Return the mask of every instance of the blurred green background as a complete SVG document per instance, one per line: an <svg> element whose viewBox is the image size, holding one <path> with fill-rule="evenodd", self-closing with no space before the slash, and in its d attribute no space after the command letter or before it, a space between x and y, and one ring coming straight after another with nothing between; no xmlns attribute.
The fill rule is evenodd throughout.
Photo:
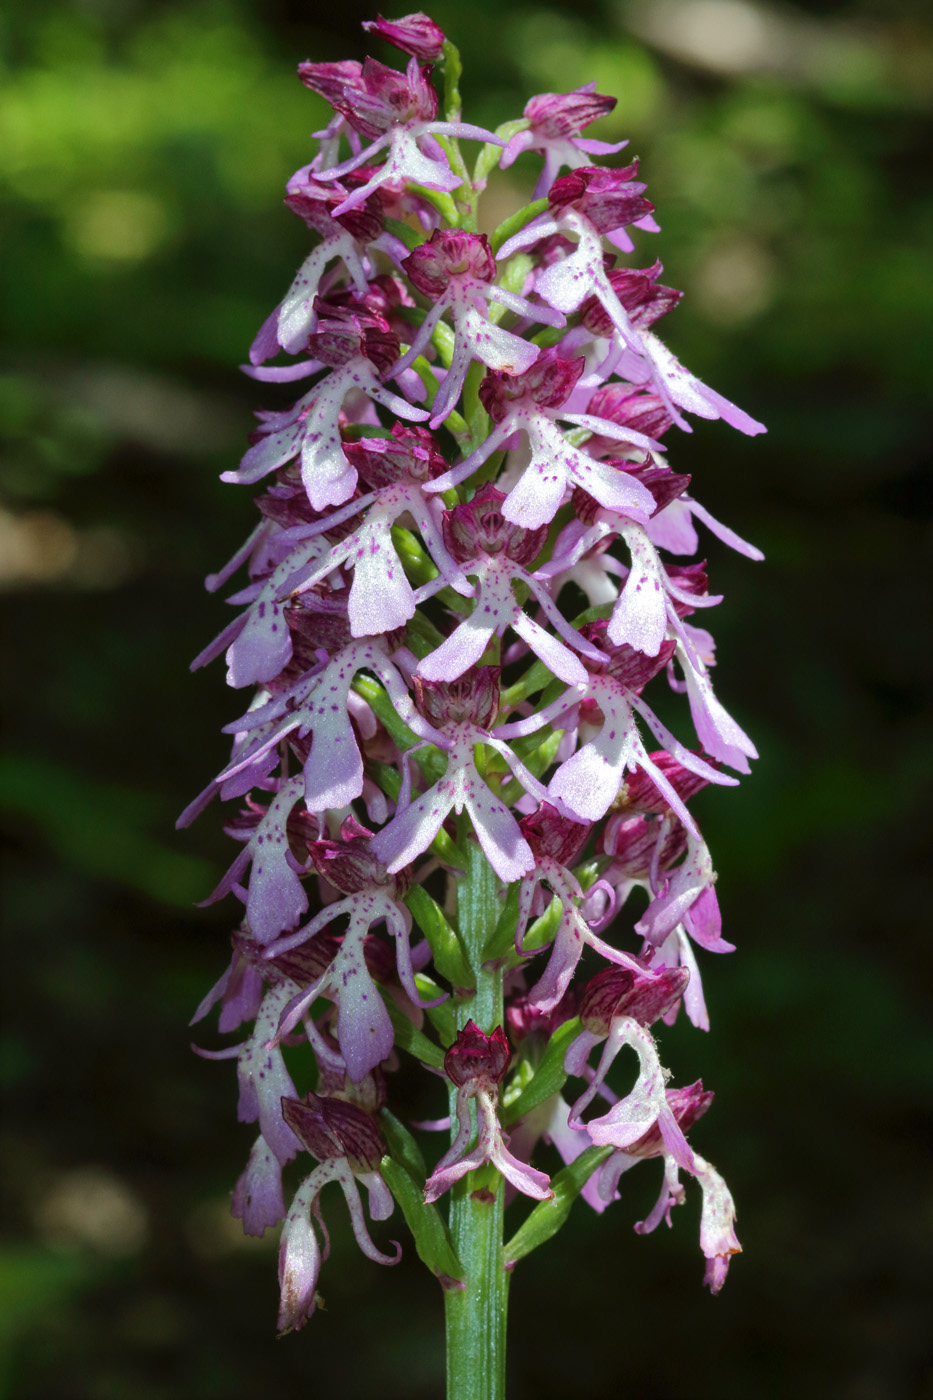
<svg viewBox="0 0 933 1400"><path fill-rule="evenodd" d="M519 114L529 94L595 81L620 102L594 135L632 138L664 230L638 246L687 295L664 335L694 371L771 427L753 442L714 422L672 442L672 462L712 511L766 550L767 564L752 565L707 536L712 584L722 591L719 694L757 739L763 757L739 790L705 793L698 806L719 870L726 933L740 951L703 963L714 1026L709 1038L680 1023L662 1039L678 1083L702 1074L718 1101L694 1138L733 1186L744 1250L718 1300L702 1291L695 1199L650 1240L632 1234L658 1183L642 1171L602 1221L583 1213L515 1273L510 1365L513 1399L600 1395L679 1400L752 1396L892 1400L929 1394L929 1043L920 1023L929 959L929 572L928 398L933 202L924 177L933 89L933 29L926 6L895 1L770 7L743 0L589 1L574 7L471 1L432 9L464 52L467 117L489 126ZM0 1260L0 1394L22 1400L242 1400L260 1393L427 1398L443 1393L440 1293L409 1252L391 1276L360 1257L333 1209L334 1252L322 1280L328 1306L302 1334L275 1342L275 1242L244 1242L226 1212L252 1133L236 1124L233 1070L191 1056L186 1019L223 966L232 905L195 910L229 857L214 811L179 838L171 823L225 756L219 728L237 709L217 667L191 678L187 662L227 618L200 586L252 526L250 495L217 482L240 455L253 407L289 399L243 380L235 367L304 253L308 232L280 203L285 179L308 158L323 108L293 77L298 60L361 56L360 6L253 0L177 4L138 0L37 0L6 10L0 95L0 181L7 213L0 269L7 328L0 379L6 746L0 765L0 820L6 842L2 1189L7 1224ZM535 178L530 161L489 194L491 224Z"/></svg>

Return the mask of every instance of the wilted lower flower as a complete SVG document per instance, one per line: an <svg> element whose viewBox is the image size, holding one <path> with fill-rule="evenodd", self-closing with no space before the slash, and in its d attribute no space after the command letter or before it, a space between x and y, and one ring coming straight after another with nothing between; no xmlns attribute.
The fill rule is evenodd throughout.
<svg viewBox="0 0 933 1400"><path fill-rule="evenodd" d="M705 784L735 785L756 749L712 689L715 638L698 620L721 602L699 561L697 522L750 559L762 557L694 499L691 477L669 467L664 443L693 414L757 434L763 426L682 367L656 332L681 299L641 241L660 231L637 158L617 168L593 163L622 149L582 134L615 103L589 86L536 96L495 134L462 121L457 51L427 14L369 20L364 29L409 57L403 70L375 59L302 63L300 79L334 108L316 149L287 184L286 204L309 233L308 256L251 345L246 371L272 394L229 481L259 487L257 528L207 586L217 590L244 569L232 619L193 665L225 655L229 685L256 690L228 725L231 757L180 818L186 825L217 797L239 850L212 896L239 902L230 966L195 1012L198 1022L219 1004L219 1030L238 1042L199 1054L237 1061L239 1120L257 1125L231 1208L251 1235L282 1221L279 1330L300 1329L318 1307L320 1270L330 1248L320 1205L325 1185L339 1184L358 1245L375 1263L397 1262L371 1239L359 1186L377 1223L399 1204L419 1255L444 1287L454 1383L501 1395L491 1355L503 1356L507 1268L555 1232L578 1192L598 1211L615 1201L622 1173L649 1157L663 1160L662 1195L638 1231L647 1234L682 1200L681 1169L700 1182L707 1283L718 1292L738 1243L729 1188L685 1136L712 1100L700 1084L670 1089L653 1030L679 1013L708 1028L697 956L732 950L722 935L713 859L688 803ZM413 1096L394 1087L420 1060L446 1088L451 1143L431 1167L404 1119ZM478 231L477 205L488 178L526 152L540 159L536 201L489 236ZM686 697L674 737L647 697L665 687ZM502 1218L514 1192L538 1203L505 1248ZM531 1161L545 1141L567 1165L551 1178ZM293 1191L291 1163L307 1151L317 1162ZM459 143L482 142L471 173Z"/></svg>

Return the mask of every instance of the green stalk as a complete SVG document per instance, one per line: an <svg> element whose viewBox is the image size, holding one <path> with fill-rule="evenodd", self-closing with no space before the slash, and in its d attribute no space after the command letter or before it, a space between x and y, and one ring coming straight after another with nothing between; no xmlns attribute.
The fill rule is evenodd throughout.
<svg viewBox="0 0 933 1400"><path fill-rule="evenodd" d="M505 1270L503 1253L504 1181L499 1173L482 1167L453 1188L449 1221L450 1237L463 1267L465 1287L445 1292L447 1359L447 1400L505 1400L506 1325L509 1275ZM483 966L483 949L501 914L498 878L487 862L464 815L457 838L466 858L465 878L457 883L458 924L462 943L476 978L476 995L462 1001L457 1010L458 1028L471 1018L488 1034L503 1021L502 969Z"/></svg>

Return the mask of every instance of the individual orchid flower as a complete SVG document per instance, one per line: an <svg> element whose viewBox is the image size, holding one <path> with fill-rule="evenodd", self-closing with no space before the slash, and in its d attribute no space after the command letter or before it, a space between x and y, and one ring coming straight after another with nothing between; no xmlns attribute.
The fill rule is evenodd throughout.
<svg viewBox="0 0 933 1400"><path fill-rule="evenodd" d="M300 739L312 734L311 748L303 767L306 805L311 812L343 808L361 794L363 783L363 762L348 711L350 689L358 670L370 670L380 679L397 713L419 737L443 744L443 737L418 713L398 672L391 660L382 637L353 640L333 657L302 676L293 686L226 726L226 732L256 736L241 747L217 780L223 782L258 760L293 732Z"/></svg>
<svg viewBox="0 0 933 1400"><path fill-rule="evenodd" d="M724 944L721 935L721 917L715 891L716 876L706 842L687 831L685 835L687 849L682 863L669 872L658 893L635 927L636 931L657 947L678 923L685 923L692 935L702 946L721 951L732 951L732 945ZM658 825L663 828L666 818Z"/></svg>
<svg viewBox="0 0 933 1400"><path fill-rule="evenodd" d="M378 488L355 503L356 511L369 504L364 521L323 553L317 549L306 562L302 560L286 579L279 569L279 601L312 588L343 564L354 572L347 609L353 637L375 636L402 626L416 613L416 594L409 583L392 538L392 526L403 514L411 517L421 533L431 557L440 571L441 581L466 596L473 590L445 544L432 499L425 496L423 485L446 466L429 434L419 437L419 431L396 423L393 428L394 442L372 437L343 447L346 458L364 476L375 473ZM341 523L337 512L333 523Z"/></svg>
<svg viewBox="0 0 933 1400"><path fill-rule="evenodd" d="M341 842L317 841L308 848L316 869L345 897L327 905L302 928L279 939L267 949L267 957L275 960L298 949L346 916L349 921L340 943L321 967L315 967L313 980L296 994L283 1009L273 1042L277 1044L304 1016L317 997L326 996L338 1003L336 1038L351 1082L358 1082L391 1054L394 1038L391 1021L366 962L366 941L371 929L382 922L395 942L398 974L403 989L415 1007L432 1007L445 997L424 1002L416 986L410 943L411 918L401 900L406 882L393 880L372 850L371 833L350 819L344 825Z"/></svg>
<svg viewBox="0 0 933 1400"><path fill-rule="evenodd" d="M437 121L438 97L428 78L429 69L421 67L413 55L404 75L368 57L348 82L334 83L328 73L326 84L317 80L317 70L331 65L304 64L300 70L304 83L322 94L360 135L371 142L365 149L340 164L318 172L319 180L341 179L388 147L386 161L371 177L336 206L334 218L362 204L371 193L385 185L408 182L448 193L460 186L463 178L452 171L441 146L434 138L440 135L504 145L502 140L483 128L462 122Z"/></svg>
<svg viewBox="0 0 933 1400"><path fill-rule="evenodd" d="M611 962L642 971L634 957L607 944L595 934L579 910L585 899L583 888L569 867L579 855L591 832L590 824L573 822L561 816L551 803L542 803L536 812L522 819L520 827L533 852L535 863L533 870L523 879L520 889L515 941L516 951L529 957L540 950L526 950L523 945L537 887L545 881L561 906L561 915L549 961L543 974L527 994L528 1007L543 1013L552 1011L565 995L584 948L588 946Z"/></svg>
<svg viewBox="0 0 933 1400"><path fill-rule="evenodd" d="M549 580L553 595L556 599L566 582L574 582L586 593L591 605L616 604L630 570L606 550L616 537L613 523L618 513L606 513L606 524L596 530L603 508L586 492L577 487L572 494L573 516L557 535L550 560L539 571L541 578ZM612 463L648 489L653 500L655 513L648 522L648 536L652 539L652 523L658 513L683 492L690 481L690 477L672 472L668 467L626 458ZM586 449L598 456L591 440Z"/></svg>
<svg viewBox="0 0 933 1400"><path fill-rule="evenodd" d="M728 953L735 947L722 938L719 910L714 890L715 876L706 843L686 830L659 793L638 774L626 784L621 808L610 817L599 839L599 849L612 859L602 878L615 889L618 907L623 907L633 887L640 886L648 892L651 903L634 930L646 940L642 953L653 970L682 966L690 975L683 1001L689 1020L700 1029L710 1029L700 973L690 942L691 938L709 952ZM706 782L680 765L667 753L651 755L685 801ZM663 1014L668 1025L676 1018L677 1006Z"/></svg>
<svg viewBox="0 0 933 1400"><path fill-rule="evenodd" d="M317 322L315 303L326 269L337 259L342 263L358 296L365 296L368 284L368 246L375 247L385 243L385 221L378 194L373 195L355 209L336 217L333 212L349 192L337 183L322 183L310 166L305 166L289 179L285 203L321 238L301 266L283 300L260 329L250 350L250 376L259 379L288 380L310 373L317 362L309 361L278 370L256 372L256 367L283 350L293 354L304 350Z"/></svg>
<svg viewBox="0 0 933 1400"><path fill-rule="evenodd" d="M643 342L608 277L604 259L603 234L630 252L633 245L624 228L633 224L650 229L658 227L650 217L655 206L643 196L646 186L637 180L638 160L621 169L611 170L589 166L577 169L553 182L548 195L550 217L535 220L504 243L497 254L501 262L553 235L573 236L577 246L566 257L539 271L535 278L535 291L554 308L566 314L578 309L590 297L597 298L625 346L637 355L643 354Z"/></svg>
<svg viewBox="0 0 933 1400"><path fill-rule="evenodd" d="M478 771L474 751L477 744L490 746L503 758L524 790L541 801L547 792L498 734L493 734L490 727L498 709L500 667L475 667L463 681L430 681L416 675L414 680L419 711L443 732L446 750L447 772L423 796L401 803L392 821L374 838L372 848L392 873L404 867L427 849L450 813L467 811L485 856L501 880L510 882L526 874L533 865L533 854L506 802L494 794Z"/></svg>
<svg viewBox="0 0 933 1400"><path fill-rule="evenodd" d="M622 538L629 550L632 562L624 585L614 606L607 630L609 641L616 645L627 644L653 658L658 655L676 615L676 604L691 608L714 606L722 601L721 596L700 595L695 592L686 593L665 568L644 526L614 511L594 507L591 512L592 525L582 531L572 529L573 521L564 537L559 538L547 570L548 574L558 574L573 567L585 554L604 538ZM624 468L629 464L621 462L617 466Z"/></svg>
<svg viewBox="0 0 933 1400"><path fill-rule="evenodd" d="M339 416L345 399L353 391L361 391L406 421L423 421L429 416L426 410L414 408L404 399L384 389L377 374L388 369L397 355L397 341L384 318L368 311L364 314L348 312L319 323L316 333L309 338L309 346L332 371L284 413L270 415L263 424L237 470L223 473L221 479L251 484L300 455L302 480L314 511L341 505L353 495L358 475L344 454L339 428Z"/></svg>
<svg viewBox="0 0 933 1400"><path fill-rule="evenodd" d="M684 1203L685 1191L679 1180L679 1166L683 1167L700 1182L703 1195L700 1232L701 1249L707 1261L704 1282L714 1294L720 1292L725 1282L731 1257L743 1251L734 1231L735 1211L733 1199L724 1180L712 1165L695 1151L691 1151L692 1164L680 1163L669 1151L658 1122L626 1149L614 1152L600 1172L598 1191L607 1203L615 1197L620 1176L646 1158L661 1156L665 1165L660 1195L648 1217L634 1226L636 1233L650 1234L664 1218L670 1227L672 1207ZM666 1090L667 1105L681 1133L685 1134L708 1109L714 1097L698 1080L693 1086Z"/></svg>
<svg viewBox="0 0 933 1400"><path fill-rule="evenodd" d="M442 55L445 39L443 31L429 16L422 12L417 12L396 20L386 20L380 14L375 21L363 21L362 28L368 33L374 34L423 63L435 63Z"/></svg>
<svg viewBox="0 0 933 1400"><path fill-rule="evenodd" d="M550 522L571 486L580 486L601 503L645 523L654 505L651 493L616 467L604 465L573 446L561 432L557 419L648 449L659 445L642 434L592 416L560 411L584 369L584 359L564 360L556 350L544 350L527 373L511 375L496 372L485 377L480 387L480 399L496 425L484 443L454 468L425 487L436 492L459 485L518 431L527 435L530 457L502 506L505 519L533 530Z"/></svg>
<svg viewBox="0 0 933 1400"><path fill-rule="evenodd" d="M391 377L403 371L425 349L437 324L449 309L453 320L454 342L451 364L432 406L431 426L435 427L442 423L459 397L472 359L507 375L518 375L529 369L539 355L537 346L489 321L483 302L496 302L526 317L550 325L564 325L564 316L495 284L496 263L486 236L457 231L435 230L430 240L412 251L401 265L413 284L432 304L406 352L389 371Z"/></svg>
<svg viewBox="0 0 933 1400"><path fill-rule="evenodd" d="M498 1026L488 1036L470 1018L446 1054L444 1064L447 1076L457 1088L455 1113L457 1132L449 1150L441 1158L425 1185L424 1198L426 1203L432 1203L464 1176L488 1162L493 1166L519 1191L537 1200L547 1200L553 1195L547 1175L520 1161L510 1153L497 1116L498 1087L508 1069L510 1049L502 1027ZM467 1151L474 1132L472 1109L475 1105L477 1142L472 1151Z"/></svg>
<svg viewBox="0 0 933 1400"><path fill-rule="evenodd" d="M592 1145L584 1127L574 1128L569 1125L570 1106L558 1091L510 1126L510 1149L522 1161L530 1161L538 1141L542 1139L555 1147L566 1166L572 1164ZM572 988L553 1009L545 1012L524 996L512 998L506 1008L508 1030L518 1056L533 1065L539 1063L552 1035L576 1013L577 998ZM601 1214L609 1204L598 1194L599 1173L593 1173L582 1186L581 1196L594 1211Z"/></svg>
<svg viewBox="0 0 933 1400"><path fill-rule="evenodd" d="M208 994L203 998L190 1022L192 1026L204 1018L217 1002L222 1003L217 1027L221 1033L232 1031L245 1021L254 1020L262 1000L263 980L261 972L255 965L256 960L249 956L247 946L253 942L236 932L232 937L233 955L227 969Z"/></svg>
<svg viewBox="0 0 933 1400"><path fill-rule="evenodd" d="M587 672L571 650L525 613L514 592L516 586L528 590L548 620L568 645L598 661L601 654L567 623L538 579L523 566L532 563L545 543L546 526L532 532L505 521L500 508L506 496L488 483L466 504L444 514L444 536L451 556L468 574L477 577L474 609L438 648L420 661L417 673L429 680L454 680L478 662L490 641L511 628L558 678L570 684L585 683Z"/></svg>
<svg viewBox="0 0 933 1400"><path fill-rule="evenodd" d="M595 83L590 83L565 94L547 93L532 97L525 107L522 122L511 125L513 130L500 159L500 168L508 168L525 150L544 154L544 164L534 191L535 201L547 194L562 167L577 168L588 164L588 157L615 154L627 145L627 141L613 143L581 137L582 129L615 109L617 98L595 93Z"/></svg>
<svg viewBox="0 0 933 1400"><path fill-rule="evenodd" d="M292 809L304 800L304 780L300 775L281 782L267 809L255 807L244 823L230 823L227 832L247 843L213 892L203 903L213 903L242 886L246 869L252 865L248 894L245 898L247 923L254 938L261 943L268 943L284 930L295 926L308 906L307 894L299 876L303 868L291 852L288 839L287 826Z"/></svg>
<svg viewBox="0 0 933 1400"><path fill-rule="evenodd" d="M661 769L650 758L636 726L634 711L642 716L661 743L685 767L712 782L732 786L737 781L722 774L678 743L641 697L641 691L654 674L663 668L674 651L674 643L666 643L655 661L627 646L607 648L604 663L598 668L587 659L588 678L586 688L568 691L550 706L525 719L499 726L497 733L502 738L523 737L550 722L560 727L562 718L575 707L589 701L597 708L603 719L596 735L563 762L548 785L548 800L561 803L580 820L595 821L604 816L618 795L627 770L643 769L690 831L698 831L692 817ZM594 623L581 629L588 640L604 639L606 623Z"/></svg>
<svg viewBox="0 0 933 1400"><path fill-rule="evenodd" d="M394 1201L378 1170L386 1147L374 1118L355 1103L309 1092L303 1100L292 1095L283 1099L282 1112L298 1140L320 1163L298 1187L285 1220L279 1252L280 1307L278 1323L280 1335L302 1328L314 1312L318 1302L317 1287L321 1263L327 1256L330 1244L320 1211L319 1199L324 1186L332 1181L338 1183L345 1196L355 1240L367 1258L384 1265L395 1265L401 1257L401 1247L394 1241L394 1254L385 1254L374 1245L366 1227L358 1181L367 1188L371 1218L384 1221L393 1211ZM315 1230L315 1221L324 1237L323 1250Z"/></svg>
<svg viewBox="0 0 933 1400"><path fill-rule="evenodd" d="M647 1028L681 997L689 975L679 968L653 975L613 966L595 975L583 993L580 1014L583 1030L569 1046L563 1062L568 1073L589 1078L589 1086L571 1107L569 1122L574 1127L581 1125L583 1112L593 1100L622 1047L629 1046L637 1053L640 1073L630 1093L613 1104L607 1113L586 1123L587 1134L595 1145L625 1150L656 1124L669 1155L680 1165L692 1167L692 1154L666 1100L665 1089L668 1074L661 1066L655 1042ZM587 1074L587 1061L592 1047L605 1039L605 1046L595 1073Z"/></svg>
<svg viewBox="0 0 933 1400"><path fill-rule="evenodd" d="M293 639L279 595L286 580L303 568L311 567L326 549L326 543L319 533L296 544L266 577L254 581L228 599L231 604L249 604L191 663L192 671L206 664L226 649L227 683L236 688L273 680L284 670L293 655Z"/></svg>
<svg viewBox="0 0 933 1400"><path fill-rule="evenodd" d="M238 1120L246 1123L258 1121L262 1138L282 1166L295 1156L299 1145L281 1113L281 1097L296 1092L279 1047L270 1045L279 1020L292 990L286 980L277 980L265 992L257 1014L252 1034L241 1045L215 1051L192 1047L201 1058L215 1060L236 1058L239 1089Z"/></svg>

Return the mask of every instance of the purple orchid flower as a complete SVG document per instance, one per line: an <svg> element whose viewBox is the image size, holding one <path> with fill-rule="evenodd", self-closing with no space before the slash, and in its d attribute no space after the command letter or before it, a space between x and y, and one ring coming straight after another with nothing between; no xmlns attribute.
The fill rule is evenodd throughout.
<svg viewBox="0 0 933 1400"><path fill-rule="evenodd" d="M657 656L676 616L677 603L691 608L715 606L722 601L721 596L700 595L695 592L685 593L665 569L646 529L640 524L604 508L593 511L593 523L581 531L573 521L556 543L553 557L546 570L547 576L559 574L573 567L579 559L605 537L622 538L631 553L632 564L612 612L607 631L608 638L615 645L627 644L649 656Z"/></svg>
<svg viewBox="0 0 933 1400"><path fill-rule="evenodd" d="M545 881L561 906L561 917L553 942L552 952L545 971L526 996L529 1007L543 1013L552 1011L565 995L584 948L588 946L612 963L642 971L634 957L611 946L598 937L580 912L585 896L580 883L568 867L580 853L591 831L590 825L573 822L561 816L551 803L542 803L536 812L524 818L520 824L523 835L531 847L535 860L534 869L521 883L515 941L516 951L523 956L531 956L540 950L524 950L523 943L538 885Z"/></svg>
<svg viewBox="0 0 933 1400"><path fill-rule="evenodd" d="M355 637L378 635L402 627L415 613L418 598L408 581L391 535L392 525L405 514L414 521L440 574L441 583L468 597L473 591L463 572L449 552L442 536L439 504L424 494L425 483L445 465L435 447L426 462L412 447L424 445L415 432L397 423L393 429L395 440L391 447L377 447L386 439L370 439L344 446L344 455L358 471L375 473L382 484L372 493L355 502L355 512L368 505L365 521L324 553L311 550L308 561L298 560L296 568L284 579L279 569L279 601L306 592L343 564L354 572L347 606L351 633ZM334 524L342 523L340 511L332 518Z"/></svg>
<svg viewBox="0 0 933 1400"><path fill-rule="evenodd" d="M441 57L445 40L444 31L428 16L421 11L395 20L386 20L380 14L375 21L363 21L362 27L366 32L374 34L423 63L434 63Z"/></svg>
<svg viewBox="0 0 933 1400"><path fill-rule="evenodd" d="M678 968L654 976L611 967L596 976L587 987L581 1005L582 1032L568 1048L564 1063L568 1073L589 1078L589 1086L571 1107L569 1122L572 1127L580 1126L583 1113L596 1094L614 1060L625 1045L635 1050L639 1060L639 1075L630 1093L615 1103L607 1113L586 1123L586 1131L594 1144L624 1150L657 1125L667 1152L675 1162L689 1169L694 1159L667 1101L665 1091L667 1076L659 1061L656 1045L647 1027L681 997L688 975ZM606 1040L596 1073L587 1075L587 1061L592 1045Z"/></svg>
<svg viewBox="0 0 933 1400"><path fill-rule="evenodd" d="M361 391L400 417L412 421L424 421L429 415L383 387L376 373L388 369L397 352L397 342L384 318L368 311L360 314L347 312L320 324L309 342L323 363L331 366L331 372L286 412L268 416L236 471L222 473L221 480L251 484L300 455L302 479L312 508L319 511L348 501L356 487L357 473L343 452L338 421L344 401L351 392Z"/></svg>
<svg viewBox="0 0 933 1400"><path fill-rule="evenodd" d="M562 94L548 93L534 97L525 105L523 122L513 125L514 134L509 139L500 159L500 166L507 169L525 150L544 154L544 164L534 191L534 199L542 198L548 193L562 167L573 169L587 165L591 156L615 154L627 145L627 141L610 143L580 136L584 128L614 110L617 98L595 93L595 83L589 83L571 92Z"/></svg>
<svg viewBox="0 0 933 1400"><path fill-rule="evenodd" d="M451 556L467 573L477 577L474 611L453 631L443 644L419 662L419 674L429 680L454 680L478 662L490 641L511 628L558 678L570 684L585 683L587 672L567 645L553 637L525 613L514 592L515 584L526 587L549 621L570 646L598 661L601 654L567 623L536 576L522 566L533 561L545 543L546 527L530 532L505 521L500 508L507 497L488 483L466 504L444 514L444 533Z"/></svg>
<svg viewBox="0 0 933 1400"><path fill-rule="evenodd" d="M241 888L246 870L252 864L249 891L245 898L247 923L254 938L261 943L269 943L284 929L294 927L308 906L307 894L298 875L304 870L289 848L287 825L292 809L304 800L304 779L300 776L282 782L267 809L255 808L244 827L233 822L225 830L237 839L245 840L245 846L213 892L203 903L208 905Z"/></svg>
<svg viewBox="0 0 933 1400"><path fill-rule="evenodd" d="M516 1158L508 1149L508 1140L503 1133L497 1117L498 1086L506 1072L511 1054L501 1025L487 1035L470 1019L445 1056L445 1072L457 1089L455 1113L458 1129L451 1147L440 1160L425 1185L424 1198L426 1203L433 1202L468 1173L489 1161L518 1191L537 1200L546 1200L553 1196L548 1176ZM475 1106L477 1141L472 1151L466 1151L474 1133L471 1106Z"/></svg>
<svg viewBox="0 0 933 1400"><path fill-rule="evenodd" d="M501 880L511 883L531 870L534 858L517 822L502 799L495 795L477 770L474 749L479 742L491 747L501 756L525 791L543 801L547 792L502 739L488 728L498 706L499 667L475 667L464 682L433 682L416 675L414 679L419 710L441 726L447 749L447 768L444 776L419 798L401 801L394 818L373 840L373 850L393 873L427 850L449 813L467 811L485 856Z"/></svg>
<svg viewBox="0 0 933 1400"><path fill-rule="evenodd" d="M321 183L310 165L299 170L288 183L286 203L321 239L302 264L282 302L261 327L250 350L250 366L245 370L251 377L277 380L301 377L319 367L313 360L281 370L255 372L257 367L283 349L292 354L304 350L317 322L315 303L326 270L336 259L342 263L358 296L365 296L372 262L366 248L386 247L386 251L394 251L395 241L386 246L384 215L377 192L355 209L336 217L333 212L349 192L342 185Z"/></svg>
<svg viewBox="0 0 933 1400"><path fill-rule="evenodd" d="M390 1054L394 1041L392 1024L366 961L366 941L371 929L382 922L395 942L398 977L410 1001L420 1008L433 1007L446 998L424 1001L417 990L410 946L411 919L382 863L374 855L369 831L342 841L342 849L334 851L334 842L317 842L310 849L316 867L346 897L326 906L302 928L278 940L267 949L267 958L276 959L299 948L344 917L350 919L341 942L314 972L314 978L284 1005L272 1044L277 1044L295 1027L318 997L327 996L338 1003L337 1039L349 1079L357 1084Z"/></svg>
<svg viewBox="0 0 933 1400"><path fill-rule="evenodd" d="M550 522L571 486L581 487L602 503L645 523L654 505L651 493L619 469L602 464L570 444L556 424L558 419L595 432L600 432L646 450L660 445L642 434L591 415L560 411L584 369L584 360L566 361L554 350L545 350L527 373L512 375L494 373L484 377L479 396L496 425L483 444L451 470L425 488L439 492L460 484L518 431L527 436L531 457L509 492L502 512L507 520L533 530Z"/></svg>
<svg viewBox="0 0 933 1400"><path fill-rule="evenodd" d="M643 353L643 342L612 285L606 271L602 238L605 233L628 252L633 247L624 227L634 223L643 228L657 228L650 216L655 206L644 197L645 185L635 179L638 172L638 160L620 170L607 170L597 167L583 167L557 179L548 194L550 216L534 221L500 247L498 257L501 262L553 235L573 236L577 243L572 252L536 273L534 290L555 309L567 314L579 308L592 296L602 305L612 325L626 347L637 354Z"/></svg>
<svg viewBox="0 0 933 1400"><path fill-rule="evenodd" d="M349 124L372 144L339 165L318 172L318 180L341 179L388 147L386 162L365 183L346 197L334 210L335 217L352 210L383 185L408 181L448 193L461 185L463 179L452 171L436 136L440 135L478 140L495 145L505 145L504 141L485 129L467 123L437 121L438 97L428 78L429 69L421 67L413 55L404 75L368 57L358 72L348 73L346 81L333 81L330 74L315 86L316 71L333 65L302 64L302 79L328 99Z"/></svg>
<svg viewBox="0 0 933 1400"><path fill-rule="evenodd" d="M414 250L402 264L415 287L433 303L408 349L389 372L393 376L406 369L425 348L442 316L449 310L454 324L454 344L452 362L432 407L432 428L443 422L461 394L471 360L478 359L489 368L511 375L521 374L533 364L539 353L537 347L520 337L493 324L487 317L484 303L491 300L533 320L552 325L564 325L564 317L547 306L538 305L495 284L496 264L486 236L460 232L436 230L429 241Z"/></svg>
<svg viewBox="0 0 933 1400"><path fill-rule="evenodd" d="M565 692L556 702L526 719L498 727L497 734L504 738L523 737L548 723L558 724L575 707L589 700L603 717L597 734L563 762L548 786L548 801L559 801L580 820L595 821L604 816L618 795L627 770L643 769L689 830L698 833L695 823L669 780L648 755L635 724L634 712L640 713L665 749L687 768L715 784L734 785L737 780L725 776L677 742L641 697L641 690L673 654L673 643L664 644L656 661L649 659L625 645L607 650L605 663L598 669L589 661L587 687ZM605 637L605 624L587 624L582 634L591 640Z"/></svg>
<svg viewBox="0 0 933 1400"><path fill-rule="evenodd" d="M390 660L382 638L364 638L350 643L331 660L305 675L288 690L226 726L225 731L240 734L255 731L256 737L245 745L223 771L218 781L223 782L260 758L293 731L299 739L312 734L312 745L304 766L305 803L311 812L343 808L363 791L363 763L348 711L350 688L357 672L367 668L379 677L400 717L419 737L443 744L443 738L417 711L400 676Z"/></svg>
<svg viewBox="0 0 933 1400"><path fill-rule="evenodd" d="M721 1175L698 1153L691 1151L692 1165L686 1166L669 1153L659 1127L656 1123L643 1137L625 1149L613 1153L600 1173L599 1193L607 1202L613 1199L621 1175L646 1158L661 1156L664 1162L664 1173L660 1195L648 1217L634 1226L637 1234L651 1233L663 1219L671 1226L671 1209L686 1199L678 1169L681 1165L700 1182L703 1195L700 1234L701 1249L707 1260L704 1282L715 1295L724 1285L731 1257L743 1251L734 1231L735 1209L732 1197ZM684 1089L666 1090L667 1105L681 1133L686 1133L692 1125L710 1106L714 1094L703 1090L702 1080Z"/></svg>
<svg viewBox="0 0 933 1400"><path fill-rule="evenodd" d="M280 1335L303 1327L315 1310L318 1301L316 1290L320 1268L329 1250L329 1243L318 1200L325 1185L334 1180L344 1192L355 1240L367 1258L384 1265L398 1264L402 1248L394 1241L394 1254L384 1254L374 1245L367 1230L357 1181L367 1187L371 1217L375 1220L387 1219L395 1204L378 1170L386 1146L372 1117L354 1103L309 1093L303 1101L291 1096L283 1100L283 1113L303 1147L321 1163L298 1187L285 1221L279 1252L280 1307L278 1324ZM324 1238L323 1251L313 1225L316 1221Z"/></svg>

